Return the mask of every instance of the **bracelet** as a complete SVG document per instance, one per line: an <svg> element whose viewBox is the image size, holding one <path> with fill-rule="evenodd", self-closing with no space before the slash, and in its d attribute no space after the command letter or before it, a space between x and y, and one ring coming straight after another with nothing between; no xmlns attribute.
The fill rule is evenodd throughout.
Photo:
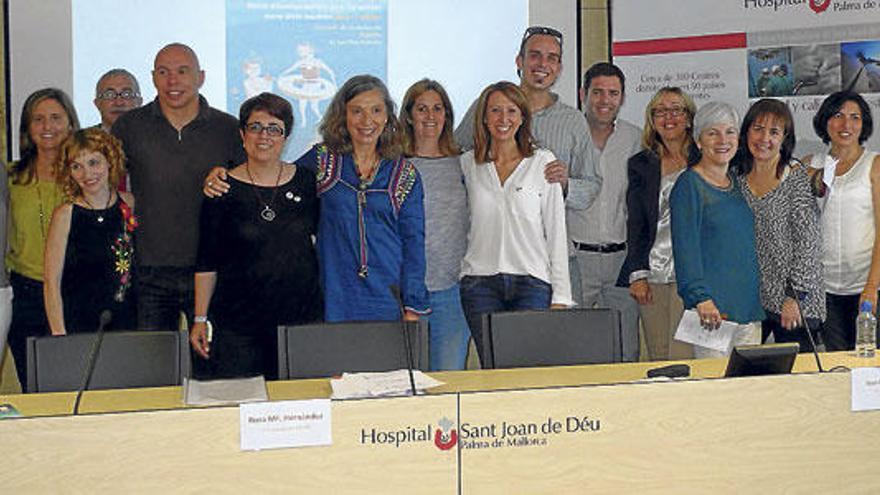
<svg viewBox="0 0 880 495"><path fill-rule="evenodd" d="M207 323L208 321L208 317L203 315L201 316L194 316L194 323Z"/></svg>

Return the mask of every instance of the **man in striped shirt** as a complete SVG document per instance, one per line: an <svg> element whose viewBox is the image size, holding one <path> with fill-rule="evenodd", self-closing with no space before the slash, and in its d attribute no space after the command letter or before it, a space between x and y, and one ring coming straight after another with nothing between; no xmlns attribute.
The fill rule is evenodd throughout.
<svg viewBox="0 0 880 495"><path fill-rule="evenodd" d="M600 190L601 180L586 160L588 153L588 129L584 117L578 110L559 101L558 95L550 91L562 70L563 36L557 29L540 26L532 26L525 30L518 54L515 60L520 78L520 87L527 96L531 113L531 128L538 145L553 152L557 160L546 167L545 174L548 181L561 183L571 198L579 204L589 206ZM455 131L455 139L464 150L473 148L475 102L470 108ZM579 172L569 176L569 170Z"/></svg>

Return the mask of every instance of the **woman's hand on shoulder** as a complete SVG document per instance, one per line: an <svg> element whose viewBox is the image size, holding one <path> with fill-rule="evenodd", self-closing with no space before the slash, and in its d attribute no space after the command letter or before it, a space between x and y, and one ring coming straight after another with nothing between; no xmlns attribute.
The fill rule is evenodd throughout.
<svg viewBox="0 0 880 495"><path fill-rule="evenodd" d="M203 194L210 198L214 198L219 197L229 192L230 186L227 180L227 169L218 166L211 169L211 170L205 178L203 185Z"/></svg>

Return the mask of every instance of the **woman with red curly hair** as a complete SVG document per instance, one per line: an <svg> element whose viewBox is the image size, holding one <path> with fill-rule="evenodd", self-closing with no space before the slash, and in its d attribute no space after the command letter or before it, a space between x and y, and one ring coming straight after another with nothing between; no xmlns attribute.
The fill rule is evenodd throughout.
<svg viewBox="0 0 880 495"><path fill-rule="evenodd" d="M102 311L110 310L112 317L107 329L134 329L136 322L136 304L131 290L134 247L132 236L137 223L133 215L134 199L130 193L117 191L120 179L125 175L123 150L117 139L101 130L90 128L73 133L63 144L60 160L59 182L68 200L54 211L48 232L44 263L45 269L44 301L52 335L64 335L68 333L95 331Z"/></svg>

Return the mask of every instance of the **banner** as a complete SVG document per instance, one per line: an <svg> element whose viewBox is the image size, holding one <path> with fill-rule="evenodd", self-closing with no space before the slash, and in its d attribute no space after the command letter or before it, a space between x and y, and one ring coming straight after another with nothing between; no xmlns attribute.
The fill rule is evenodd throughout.
<svg viewBox="0 0 880 495"><path fill-rule="evenodd" d="M826 96L843 88L860 92L870 104L873 117L880 118L880 0L651 0L648 13L645 2L638 0L612 0L613 60L627 75L626 102L621 111L621 117L640 126L644 124L645 107L654 93L663 86L680 86L693 97L698 106L712 100L727 101L744 113L752 102L761 97L774 97L786 101L793 113L798 143L795 155L799 157L825 149L812 128L812 118ZM876 132L866 144L869 149L880 150L880 133Z"/></svg>

